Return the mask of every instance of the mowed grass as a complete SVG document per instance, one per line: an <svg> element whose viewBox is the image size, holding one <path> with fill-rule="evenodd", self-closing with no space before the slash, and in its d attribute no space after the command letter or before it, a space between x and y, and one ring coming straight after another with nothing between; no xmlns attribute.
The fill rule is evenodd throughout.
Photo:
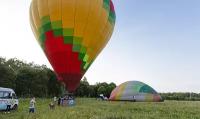
<svg viewBox="0 0 200 119"><path fill-rule="evenodd" d="M28 114L29 99L20 99L20 105L17 111L14 111L9 114L5 114L2 112L0 112L0 119L200 119L200 102L178 101L167 101L158 103L146 102L121 102L99 101L95 99L85 98L80 98L76 99L76 106L72 107L60 107L56 106L55 110L50 110L48 106L51 100L49 99L36 99L37 102L36 107L36 113L34 114Z"/></svg>

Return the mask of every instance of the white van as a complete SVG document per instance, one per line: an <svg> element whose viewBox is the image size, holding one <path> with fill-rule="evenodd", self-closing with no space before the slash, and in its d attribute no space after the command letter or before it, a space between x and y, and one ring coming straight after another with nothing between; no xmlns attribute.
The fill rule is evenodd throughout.
<svg viewBox="0 0 200 119"><path fill-rule="evenodd" d="M16 110L18 107L19 102L15 93L13 89L8 88L4 88L0 87L0 110L6 110L7 106L7 105L10 101L11 105L11 109Z"/></svg>

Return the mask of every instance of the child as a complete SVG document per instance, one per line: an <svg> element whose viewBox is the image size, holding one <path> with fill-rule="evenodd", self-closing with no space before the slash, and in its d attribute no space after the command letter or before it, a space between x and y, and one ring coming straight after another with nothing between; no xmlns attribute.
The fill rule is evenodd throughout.
<svg viewBox="0 0 200 119"><path fill-rule="evenodd" d="M35 106L36 100L35 102L35 97L33 97L30 102L29 111L29 113L34 113L35 111Z"/></svg>
<svg viewBox="0 0 200 119"><path fill-rule="evenodd" d="M54 105L56 105L57 99L57 97L54 97L53 100Z"/></svg>

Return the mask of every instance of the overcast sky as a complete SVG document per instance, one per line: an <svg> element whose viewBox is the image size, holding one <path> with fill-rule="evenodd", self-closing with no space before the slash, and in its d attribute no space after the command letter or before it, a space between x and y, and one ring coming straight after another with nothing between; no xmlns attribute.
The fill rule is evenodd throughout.
<svg viewBox="0 0 200 119"><path fill-rule="evenodd" d="M91 85L97 82L114 82L117 84L131 80L137 80L148 84L156 90L160 92L196 92L200 93L200 11L200 0L113 0L115 5L116 13L117 17L115 31L109 43L90 68L86 74L87 79ZM37 64L44 64L51 68L51 67L37 42L34 37L29 24L29 7L31 0L0 0L0 34L0 56L7 58L17 58L29 62L34 62Z"/></svg>

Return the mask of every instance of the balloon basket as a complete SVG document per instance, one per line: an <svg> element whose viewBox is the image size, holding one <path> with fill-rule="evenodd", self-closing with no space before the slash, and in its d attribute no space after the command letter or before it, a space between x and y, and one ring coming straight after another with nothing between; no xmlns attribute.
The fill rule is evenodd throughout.
<svg viewBox="0 0 200 119"><path fill-rule="evenodd" d="M70 106L68 107L75 106L76 102L75 104L75 99L73 93L66 93L62 96L61 101L61 105L65 107L67 107Z"/></svg>

